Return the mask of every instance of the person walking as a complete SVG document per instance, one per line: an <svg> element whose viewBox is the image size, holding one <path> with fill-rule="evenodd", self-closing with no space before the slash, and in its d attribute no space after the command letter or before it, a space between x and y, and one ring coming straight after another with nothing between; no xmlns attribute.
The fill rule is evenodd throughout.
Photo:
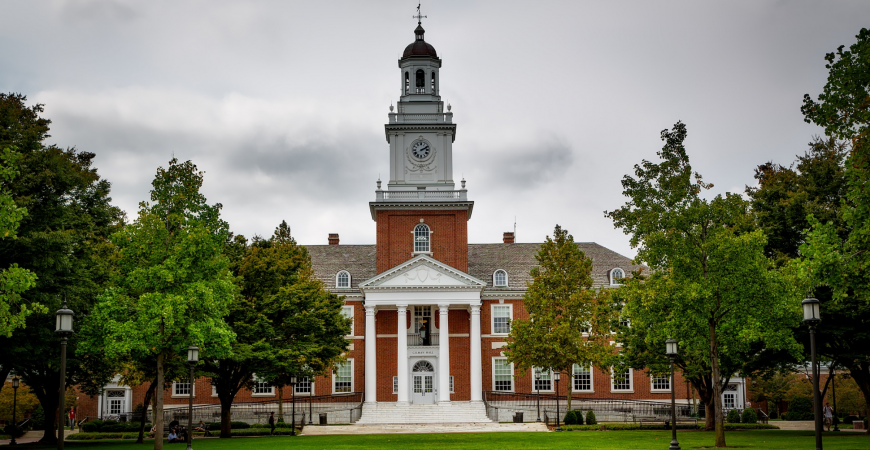
<svg viewBox="0 0 870 450"><path fill-rule="evenodd" d="M76 416L75 409L71 408L68 415L70 428L71 431L74 430L75 425L76 421Z"/></svg>
<svg viewBox="0 0 870 450"><path fill-rule="evenodd" d="M271 412L269 417L268 422L270 429L270 436L274 436L275 426L275 421L274 412Z"/></svg>
<svg viewBox="0 0 870 450"><path fill-rule="evenodd" d="M824 419L824 423L827 428L829 432L833 423L833 410L829 402L826 402L823 411Z"/></svg>

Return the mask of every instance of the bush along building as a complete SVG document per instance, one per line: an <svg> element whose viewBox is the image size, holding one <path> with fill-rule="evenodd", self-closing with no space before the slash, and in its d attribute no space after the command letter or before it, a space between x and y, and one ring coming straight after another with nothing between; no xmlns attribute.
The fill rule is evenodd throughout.
<svg viewBox="0 0 870 450"><path fill-rule="evenodd" d="M467 222L472 219L473 205L463 180L454 182L453 149L457 127L450 107L440 99L442 59L424 37L424 29L418 21L414 39L398 61L401 97L389 113L384 135L389 146L389 180L384 187L380 179L369 209L376 226L375 245L341 245L339 234L328 234L328 245L308 245L315 274L330 291L345 298L344 314L353 321L347 360L326 377L300 378L294 387L283 387L284 419L290 421L290 399L295 395L298 415L326 415L326 421L367 423L478 422L509 419L507 414L523 410L525 422L537 419L535 394L543 395L543 414L554 416L556 382L552 373L545 371L537 381L532 370L521 375L502 354L512 319L528 317L522 300L540 244L515 242L514 232L505 232L499 244L469 244ZM673 387L667 377L654 377L645 371L630 370L623 376L612 376L610 371L575 366L572 374L562 374L558 391L563 395L571 384L576 409L594 410L599 421L665 417L673 388L685 415L693 396L678 372ZM193 384L176 382L165 396L168 414L185 414L189 396L194 396L194 419L218 421L218 399L207 378L200 378ZM144 387L135 389L114 383L107 386L101 397L79 399L80 416L125 417L144 400ZM621 279L636 268L630 259L592 242L577 244L593 262L594 289L617 287ZM253 389L238 393L233 419L264 422L270 411L277 411L278 390L267 382L258 382ZM736 378L725 389L723 405L743 409L745 397L742 379ZM495 400L494 393L516 394Z"/></svg>

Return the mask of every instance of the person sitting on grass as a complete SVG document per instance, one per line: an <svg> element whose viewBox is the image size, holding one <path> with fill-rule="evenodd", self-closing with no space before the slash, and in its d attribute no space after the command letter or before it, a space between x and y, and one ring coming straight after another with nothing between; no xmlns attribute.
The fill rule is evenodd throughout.
<svg viewBox="0 0 870 450"><path fill-rule="evenodd" d="M149 433L150 437L152 437L153 438L155 436L157 429L156 423L155 425L153 425Z"/></svg>
<svg viewBox="0 0 870 450"><path fill-rule="evenodd" d="M168 438L168 442L171 443L178 443L183 442L178 437L174 428L172 428L169 433Z"/></svg>
<svg viewBox="0 0 870 450"><path fill-rule="evenodd" d="M204 422L202 420L198 423L200 424L195 428L195 431L203 432L206 431Z"/></svg>

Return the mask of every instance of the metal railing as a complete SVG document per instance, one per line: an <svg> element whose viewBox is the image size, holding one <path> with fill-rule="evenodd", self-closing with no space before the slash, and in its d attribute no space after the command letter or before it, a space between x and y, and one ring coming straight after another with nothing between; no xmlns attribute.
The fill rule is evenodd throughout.
<svg viewBox="0 0 870 450"><path fill-rule="evenodd" d="M467 201L467 190L464 189L460 190L420 190L392 191L376 190L376 201L402 201L425 200L448 200Z"/></svg>
<svg viewBox="0 0 870 450"><path fill-rule="evenodd" d="M439 333L428 333L427 339L423 338L420 333L408 333L407 338L408 342L408 346L439 346Z"/></svg>
<svg viewBox="0 0 870 450"><path fill-rule="evenodd" d="M402 123L452 123L453 114L451 111L446 113L388 113L390 124Z"/></svg>

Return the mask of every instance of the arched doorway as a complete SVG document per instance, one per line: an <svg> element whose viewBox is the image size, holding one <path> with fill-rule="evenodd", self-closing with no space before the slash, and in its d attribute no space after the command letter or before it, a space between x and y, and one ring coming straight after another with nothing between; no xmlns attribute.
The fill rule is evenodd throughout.
<svg viewBox="0 0 870 450"><path fill-rule="evenodd" d="M411 376L411 402L415 404L430 404L436 402L435 388L435 375L434 366L429 362L425 360L420 360L413 366Z"/></svg>

